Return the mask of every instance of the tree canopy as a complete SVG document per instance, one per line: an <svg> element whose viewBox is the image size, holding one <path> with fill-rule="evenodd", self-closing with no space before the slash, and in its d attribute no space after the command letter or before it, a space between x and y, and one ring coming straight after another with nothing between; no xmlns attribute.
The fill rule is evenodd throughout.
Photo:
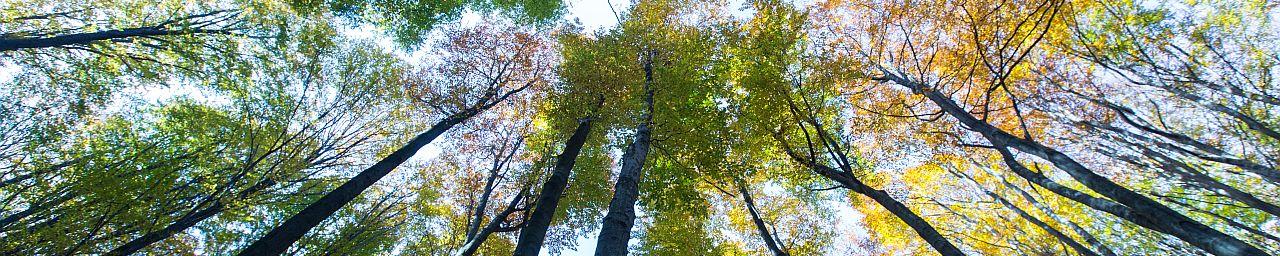
<svg viewBox="0 0 1280 256"><path fill-rule="evenodd" d="M0 255L978 255L1280 255L1280 35L1280 6L1266 1L927 0L721 1L654 0L604 1L602 8L582 0L239 0L233 1L5 0L0 11Z"/></svg>

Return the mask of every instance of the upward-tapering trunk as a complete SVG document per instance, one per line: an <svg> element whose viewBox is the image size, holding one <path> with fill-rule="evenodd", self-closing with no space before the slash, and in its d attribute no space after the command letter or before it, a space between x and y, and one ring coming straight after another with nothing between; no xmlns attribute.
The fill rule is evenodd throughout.
<svg viewBox="0 0 1280 256"><path fill-rule="evenodd" d="M1125 141L1124 142L1132 147L1140 147L1143 154L1153 159L1158 167L1171 173L1176 175L1186 182L1196 184L1209 190L1214 193L1222 195L1274 216L1280 217L1280 206L1265 201L1247 192L1241 190L1231 185L1222 182L1181 161L1146 147ZM1128 161L1136 161L1136 159L1129 159Z"/></svg>
<svg viewBox="0 0 1280 256"><path fill-rule="evenodd" d="M628 250L628 243L631 236L631 229L634 225L635 217L635 203L638 198L638 187L649 150L653 109L652 60L654 53L650 51L644 61L644 67L645 79L644 83L646 111L636 129L634 140L622 157L623 164L614 188L614 193L607 213L602 222L602 228L597 241L595 255L626 255Z"/></svg>
<svg viewBox="0 0 1280 256"><path fill-rule="evenodd" d="M638 125L635 139L622 158L623 164L618 179L615 184L613 197L610 203L608 211L602 222L601 232L598 238L595 255L626 255L628 242L631 237L631 229L634 225L635 213L635 203L638 198L638 187L642 173L642 169L646 160L650 142L650 132L647 122Z"/></svg>
<svg viewBox="0 0 1280 256"><path fill-rule="evenodd" d="M514 148L504 158L502 154L496 154L494 161L485 182L482 193L472 211L472 218L469 222L465 235L466 240L472 240L480 230L481 223L485 214L490 198L496 186L495 182L499 176L499 172L503 167L508 159L510 159L516 151Z"/></svg>
<svg viewBox="0 0 1280 256"><path fill-rule="evenodd" d="M1089 249L1074 239L1045 222L1025 211L1003 197L985 188L971 177L966 174L953 170L949 169L947 170L955 176L961 177L971 182L987 195L1005 207L1013 211L1022 218L1045 231L1060 241L1066 244L1073 250L1082 255L1089 256L1100 256L1099 254Z"/></svg>
<svg viewBox="0 0 1280 256"><path fill-rule="evenodd" d="M151 26L108 30L91 32L60 35L48 37L24 37L0 38L0 52L10 51L22 49L31 49L68 46L73 45L85 45L99 42L137 38L145 38L161 36L204 34L225 34L233 31L229 29L209 29L205 27L220 21L237 18L235 12L224 10L180 17ZM209 19L205 21L197 21L202 18ZM218 17L226 14L232 15Z"/></svg>
<svg viewBox="0 0 1280 256"><path fill-rule="evenodd" d="M775 139L779 141L784 153L795 161L809 168L828 179L837 182L843 187L857 193L871 198L914 230L923 239L940 254L946 256L961 256L965 254L938 232L934 227L904 204L893 198L887 192L870 187L854 176L852 162L838 140L832 138L817 119L811 114L805 114L797 104L789 101L791 112L802 125L798 128L802 132L809 149L809 158L802 156L789 146L781 133L774 133ZM839 169L818 162L816 146L822 148ZM808 129L804 127L805 122L812 127L816 134L810 133ZM814 138L819 143L813 143Z"/></svg>
<svg viewBox="0 0 1280 256"><path fill-rule="evenodd" d="M740 181L738 185L738 189L743 199L749 214L752 218L754 224L761 238L765 242L766 248L770 250L775 256L789 256L790 254L780 247L778 239L770 231L767 225L759 215L753 199L745 183Z"/></svg>
<svg viewBox="0 0 1280 256"><path fill-rule="evenodd" d="M567 186L573 168L590 132L592 119L585 118L580 120L577 127L571 136L566 142L564 149L558 157L555 165L550 176L544 183L533 210L521 231L514 249L513 255L522 256L537 256L541 248L560 199Z"/></svg>
<svg viewBox="0 0 1280 256"><path fill-rule="evenodd" d="M793 102L788 101L791 112L801 124L800 128L809 147L809 158L802 156L789 146L780 132L774 134L786 154L795 161L809 168L830 180L835 181L845 188L871 198L914 230L923 239L940 254L946 256L961 256L965 254L938 232L934 227L904 204L890 196L887 192L870 187L854 176L853 164L840 142L832 137L814 115L805 112ZM838 169L819 162L816 158L818 154L814 147L823 148L832 161L837 164ZM808 128L803 127L805 123L812 127L814 133L810 133ZM819 143L814 143L815 138Z"/></svg>
<svg viewBox="0 0 1280 256"><path fill-rule="evenodd" d="M1104 256L1114 256L1118 255L1112 249L1107 246L1085 229L1074 222L1059 215L1053 212L1052 209L1042 203L1029 193L1014 185L1007 180L1001 177L1001 183L1005 186L1012 189L1038 209L1057 221L1063 223L1073 229L1079 235L1083 238L1085 242L1090 244L1096 252Z"/></svg>
<svg viewBox="0 0 1280 256"><path fill-rule="evenodd" d="M973 116L941 92L907 80L894 74L886 74L887 79L923 95L949 115L958 120L968 129L982 135L995 147L999 149L1010 147L1048 161L1088 188L1127 207L1137 214L1132 218L1139 218L1147 224L1135 223L1159 232L1172 235L1197 247L1216 255L1224 256L1245 255L1267 255L1263 251L1229 235L1194 220L1132 190L1125 188L1085 167L1065 154L1034 141L1017 137ZM1016 160L1006 152L1001 152L1005 155L1006 163L1015 164Z"/></svg>
<svg viewBox="0 0 1280 256"><path fill-rule="evenodd" d="M286 251L290 246L317 225L354 199L365 190L411 157L420 149L456 125L463 122L493 105L486 105L482 107L468 109L452 115L436 123L427 131L416 136L405 145L390 154L325 195L285 221L242 251L237 255L279 255Z"/></svg>
<svg viewBox="0 0 1280 256"><path fill-rule="evenodd" d="M131 255L141 250L154 243L162 241L191 227L226 210L226 205L221 201L216 201L209 205L199 210L195 210L178 219L161 229L146 233L125 243L125 244L115 248L105 254L109 256L126 255ZM252 186L238 193L234 200L239 200L247 198L256 194L263 190L273 186L278 183L271 179L265 179L258 182Z"/></svg>
<svg viewBox="0 0 1280 256"><path fill-rule="evenodd" d="M56 36L43 38L30 38L0 39L0 52L23 49L55 47L73 45L83 45L95 42L118 39L137 37L159 36L181 34L190 34L190 32L179 30L171 30L162 28L150 27L136 28L112 30Z"/></svg>
<svg viewBox="0 0 1280 256"><path fill-rule="evenodd" d="M837 170L824 165L814 165L813 168L821 175L839 183L844 187L860 194L869 197L905 223L910 227L933 248L942 255L949 256L961 256L966 255L942 235L930 224L904 204L893 198L885 191L872 188L851 175L851 172Z"/></svg>
<svg viewBox="0 0 1280 256"><path fill-rule="evenodd" d="M479 229L467 239L467 241L459 250L454 253L455 256L468 256L473 255L492 233L499 232L502 227L502 223L513 213L518 210L518 207L525 197L525 193L523 191L512 199L506 207L487 224L481 229ZM506 230L508 232L514 230Z"/></svg>

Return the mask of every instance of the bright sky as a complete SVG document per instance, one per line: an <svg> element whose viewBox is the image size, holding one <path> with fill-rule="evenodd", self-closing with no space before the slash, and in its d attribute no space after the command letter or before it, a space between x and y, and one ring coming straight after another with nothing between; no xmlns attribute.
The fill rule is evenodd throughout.
<svg viewBox="0 0 1280 256"><path fill-rule="evenodd" d="M615 10L621 14L629 8L631 0L568 0L568 11L566 18L572 20L577 19L587 31L597 31L609 29L617 25L617 19L614 15ZM836 210L836 239L858 239L866 237L867 231L860 223L864 216L845 203L832 201L829 208ZM585 236L576 238L576 247L562 250L560 255L572 256L593 254L596 246L597 233L592 233ZM383 47L389 49L397 49L389 39L380 37L372 33L373 29L358 28L344 31L348 35L360 38L374 39ZM441 153L441 149L433 145L427 145L411 161L430 161ZM418 51L402 57L407 61L421 60L425 57L430 59L429 51ZM465 25L483 22L483 17L473 14L469 14L464 16L461 22ZM735 11L741 4L741 0L731 0L730 7ZM855 248L843 252L865 254L866 252L860 251ZM540 255L550 255L548 249L544 247ZM637 243L638 239L631 239L633 246ZM755 239L754 235L741 239ZM647 215L640 209L639 216ZM614 9L610 10L610 1Z"/></svg>
<svg viewBox="0 0 1280 256"><path fill-rule="evenodd" d="M631 0L568 0L568 14L566 18L579 20L587 31L605 30L616 26L617 22L613 11L624 12L630 5ZM837 239L841 237L848 238L848 234L863 234L867 232L857 222L861 221L862 215L846 205L842 204L830 208L837 209L837 226L840 230ZM179 88L157 89L153 88L143 93L145 101L159 102L177 95L189 95L199 98L199 95L190 95L197 90L186 88ZM357 38L373 39L381 46L388 49L396 49L392 42L387 38L376 35L373 29L364 27L344 29L343 34ZM596 233L583 237L579 237L576 243L578 247L562 251L560 255L590 255L594 252ZM0 62L0 83L7 83L12 81L20 70L18 66ZM439 155L442 150L438 147L430 145L419 152L411 161L429 161ZM419 51L400 56L409 62L422 57L429 57L427 51ZM483 18L473 14L465 16L461 22L465 24L483 22ZM540 254L549 256L548 251L545 247ZM613 5L614 10L610 9L610 1ZM638 240L632 239L633 245ZM640 211L641 216L646 215Z"/></svg>
<svg viewBox="0 0 1280 256"><path fill-rule="evenodd" d="M612 28L617 25L617 21L610 7L610 3L614 4L613 10L625 11L630 4L629 0L608 1L604 0L569 0L568 19L578 19L583 25L585 29L593 31ZM577 247L572 249L562 251L560 255L592 255L595 249L597 232L584 237L578 237ZM541 255L549 255L548 249L544 247L541 251Z"/></svg>

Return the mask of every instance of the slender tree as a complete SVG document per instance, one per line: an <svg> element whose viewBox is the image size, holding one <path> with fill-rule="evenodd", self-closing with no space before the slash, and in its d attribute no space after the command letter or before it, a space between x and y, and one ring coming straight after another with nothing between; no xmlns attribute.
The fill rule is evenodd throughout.
<svg viewBox="0 0 1280 256"><path fill-rule="evenodd" d="M565 144L564 148L556 158L556 162L550 175L544 183L533 210L521 231L518 238L513 255L537 255L540 251L560 200L568 184L573 167L590 133L592 120L588 118L584 118L578 121L577 127Z"/></svg>
<svg viewBox="0 0 1280 256"><path fill-rule="evenodd" d="M426 131L416 136L406 144L320 198L289 218L239 253L241 255L278 255L329 216L355 198L363 191L413 156L418 150L454 127L508 99L517 93L544 82L542 77L547 65L543 46L537 38L517 31L505 31L495 32L494 28L483 27L456 31L441 45L456 47L451 57L464 67L447 66L440 69L445 74L457 76L461 78L441 78L458 83L426 93L430 104L451 104L457 108L448 111L442 120L438 121ZM480 90L465 87L478 85L469 83L479 83ZM447 110L446 106L437 106L437 110ZM509 41L490 41L502 38Z"/></svg>
<svg viewBox="0 0 1280 256"><path fill-rule="evenodd" d="M653 59L656 55L656 50L645 51L642 61L644 76L644 113L635 129L635 137L622 157L622 166L615 184L613 197L610 201L608 211L602 222L602 227L596 245L596 255L626 255L631 234L631 230L635 223L635 207L636 201L639 197L639 185L650 148L654 96L653 79Z"/></svg>

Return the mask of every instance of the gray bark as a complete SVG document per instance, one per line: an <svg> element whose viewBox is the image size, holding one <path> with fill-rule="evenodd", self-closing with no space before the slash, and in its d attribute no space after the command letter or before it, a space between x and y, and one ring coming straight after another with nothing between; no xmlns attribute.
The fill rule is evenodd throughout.
<svg viewBox="0 0 1280 256"><path fill-rule="evenodd" d="M761 218L758 213L755 203L751 195L744 182L739 181L738 188L739 192L742 196L746 207L761 238L765 242L766 248L776 256L789 256L790 254L780 247L779 241L770 231L766 223Z"/></svg>
<svg viewBox="0 0 1280 256"><path fill-rule="evenodd" d="M1159 232L1169 234L1213 254L1223 256L1246 255L1267 255L1264 251L1236 238L1194 220L1136 192L1123 187L1085 167L1068 156L1054 149L1028 139L1019 138L976 118L958 105L944 94L891 73L886 73L883 79L888 80L908 88L917 93L922 94L949 115L957 119L968 129L981 134L998 149L1002 150L1001 154L1010 165L1018 164L1011 153L1003 148L1010 147L1048 161L1088 188L1121 204L1137 215L1128 216L1127 220L1142 220L1135 223Z"/></svg>
<svg viewBox="0 0 1280 256"><path fill-rule="evenodd" d="M634 225L635 217L635 203L638 198L638 187L642 174L642 170L646 161L651 141L651 133L650 126L652 122L654 95L652 84L653 80L652 63L655 52L648 51L644 63L645 79L644 83L646 112L637 126L634 140L622 157L623 164L614 188L614 194L609 206L608 211L602 222L602 227L597 242L595 255L604 255L615 256L626 255L628 250L628 243L631 237L631 229Z"/></svg>
<svg viewBox="0 0 1280 256"><path fill-rule="evenodd" d="M545 240L546 235L551 223L559 201L568 184L572 169L590 132L592 119L581 119L573 134L566 142L564 149L558 157L551 175L544 183L533 210L520 233L515 247L513 255L524 256L537 256Z"/></svg>

